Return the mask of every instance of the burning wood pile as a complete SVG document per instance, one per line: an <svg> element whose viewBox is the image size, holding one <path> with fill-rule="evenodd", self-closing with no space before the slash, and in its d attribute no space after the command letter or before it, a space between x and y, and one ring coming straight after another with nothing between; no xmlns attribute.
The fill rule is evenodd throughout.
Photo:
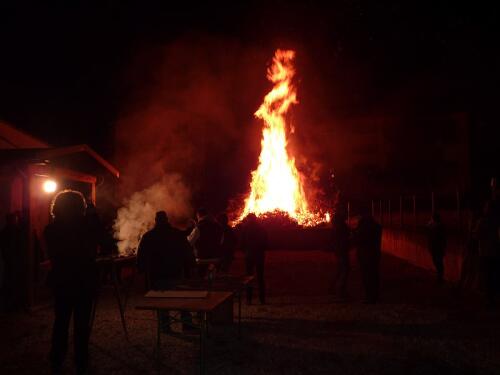
<svg viewBox="0 0 500 375"><path fill-rule="evenodd" d="M262 119L264 123L258 167L252 173L251 190L245 201L245 206L235 223L241 222L248 214L252 213L261 218L275 222L287 222L287 218L301 226L313 226L330 221L329 213L312 212L304 190L304 177L298 170L295 164L295 159L289 154L287 137L288 129L286 119L286 114L291 106L298 103L296 91L292 81L295 74L293 62L296 53L292 50L283 50L277 49L272 64L267 73L267 77L274 85L271 91L265 96L262 104L255 113L256 118Z"/></svg>

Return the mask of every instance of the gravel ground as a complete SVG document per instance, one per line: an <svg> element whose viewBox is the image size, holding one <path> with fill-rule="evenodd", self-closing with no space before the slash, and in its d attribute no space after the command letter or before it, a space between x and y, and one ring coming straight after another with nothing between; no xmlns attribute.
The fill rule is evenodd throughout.
<svg viewBox="0 0 500 375"><path fill-rule="evenodd" d="M270 251L267 258L266 278L269 292L268 305L243 306L243 333L241 341L236 339L234 327L212 327L210 331L208 373L227 374L431 374L500 374L499 312L482 309L480 297L471 294L461 295L450 285L436 285L431 274L386 255L382 261L382 298L378 305L363 305L358 271L355 266L350 275L350 303L335 303L327 292L334 264L330 254L324 252ZM153 313L134 309L134 302L141 293L141 280L137 277L126 312L130 339L128 343L122 331L118 312L111 288L103 290L91 339L91 374L141 374L156 373L154 358L155 323ZM52 311L44 309L30 314L0 315L1 345L0 374L48 374L47 354L49 347ZM198 371L198 340L196 335L162 336L162 374L192 374ZM242 272L242 260L240 256L233 266L232 273ZM67 361L66 373L73 374L71 361Z"/></svg>

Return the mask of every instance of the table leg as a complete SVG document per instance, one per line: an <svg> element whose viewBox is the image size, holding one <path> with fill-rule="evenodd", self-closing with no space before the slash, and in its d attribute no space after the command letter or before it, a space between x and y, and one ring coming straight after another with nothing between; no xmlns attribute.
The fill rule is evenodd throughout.
<svg viewBox="0 0 500 375"><path fill-rule="evenodd" d="M124 309L122 303L120 294L118 281L116 269L116 267L113 263L112 268L112 275L115 293L118 304L120 315L122 325L125 335L127 341L129 341L128 333L124 314Z"/></svg>
<svg viewBox="0 0 500 375"><path fill-rule="evenodd" d="M157 367L158 374L160 373L161 367L161 355L160 351L161 347L161 327L160 310L157 310L157 334L156 347Z"/></svg>
<svg viewBox="0 0 500 375"><path fill-rule="evenodd" d="M203 312L201 317L200 332L200 374L204 375L206 371L206 367L205 369L206 363L206 337L207 317L207 313Z"/></svg>
<svg viewBox="0 0 500 375"><path fill-rule="evenodd" d="M241 298L242 293L240 290L238 293L238 339L242 338L241 337L241 305L242 307Z"/></svg>
<svg viewBox="0 0 500 375"><path fill-rule="evenodd" d="M130 278L129 284L126 289L123 303L123 309L126 310L126 308L131 290L135 282L136 275L135 271L132 276Z"/></svg>
<svg viewBox="0 0 500 375"><path fill-rule="evenodd" d="M95 319L96 314L96 310L99 296L99 292L98 292L95 297L92 304L91 315L90 321L89 324L89 337L90 337L93 327Z"/></svg>

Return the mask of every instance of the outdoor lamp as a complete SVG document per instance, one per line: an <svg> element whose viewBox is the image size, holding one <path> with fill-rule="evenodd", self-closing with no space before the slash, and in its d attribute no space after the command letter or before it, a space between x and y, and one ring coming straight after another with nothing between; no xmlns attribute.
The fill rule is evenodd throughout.
<svg viewBox="0 0 500 375"><path fill-rule="evenodd" d="M53 180L49 180L51 179L44 181L42 188L45 193L53 193L56 191L57 187L57 183Z"/></svg>

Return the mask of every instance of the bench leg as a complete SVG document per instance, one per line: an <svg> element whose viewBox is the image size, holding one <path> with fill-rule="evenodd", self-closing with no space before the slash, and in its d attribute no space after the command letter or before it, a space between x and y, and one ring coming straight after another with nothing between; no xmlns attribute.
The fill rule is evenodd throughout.
<svg viewBox="0 0 500 375"><path fill-rule="evenodd" d="M206 372L206 353L207 325L207 314L208 313L205 312L201 313L200 332L200 374L204 375Z"/></svg>
<svg viewBox="0 0 500 375"><path fill-rule="evenodd" d="M157 368L158 374L160 374L161 368L161 352L160 354L161 346L161 325L160 314L160 310L157 310L157 329L156 348Z"/></svg>

